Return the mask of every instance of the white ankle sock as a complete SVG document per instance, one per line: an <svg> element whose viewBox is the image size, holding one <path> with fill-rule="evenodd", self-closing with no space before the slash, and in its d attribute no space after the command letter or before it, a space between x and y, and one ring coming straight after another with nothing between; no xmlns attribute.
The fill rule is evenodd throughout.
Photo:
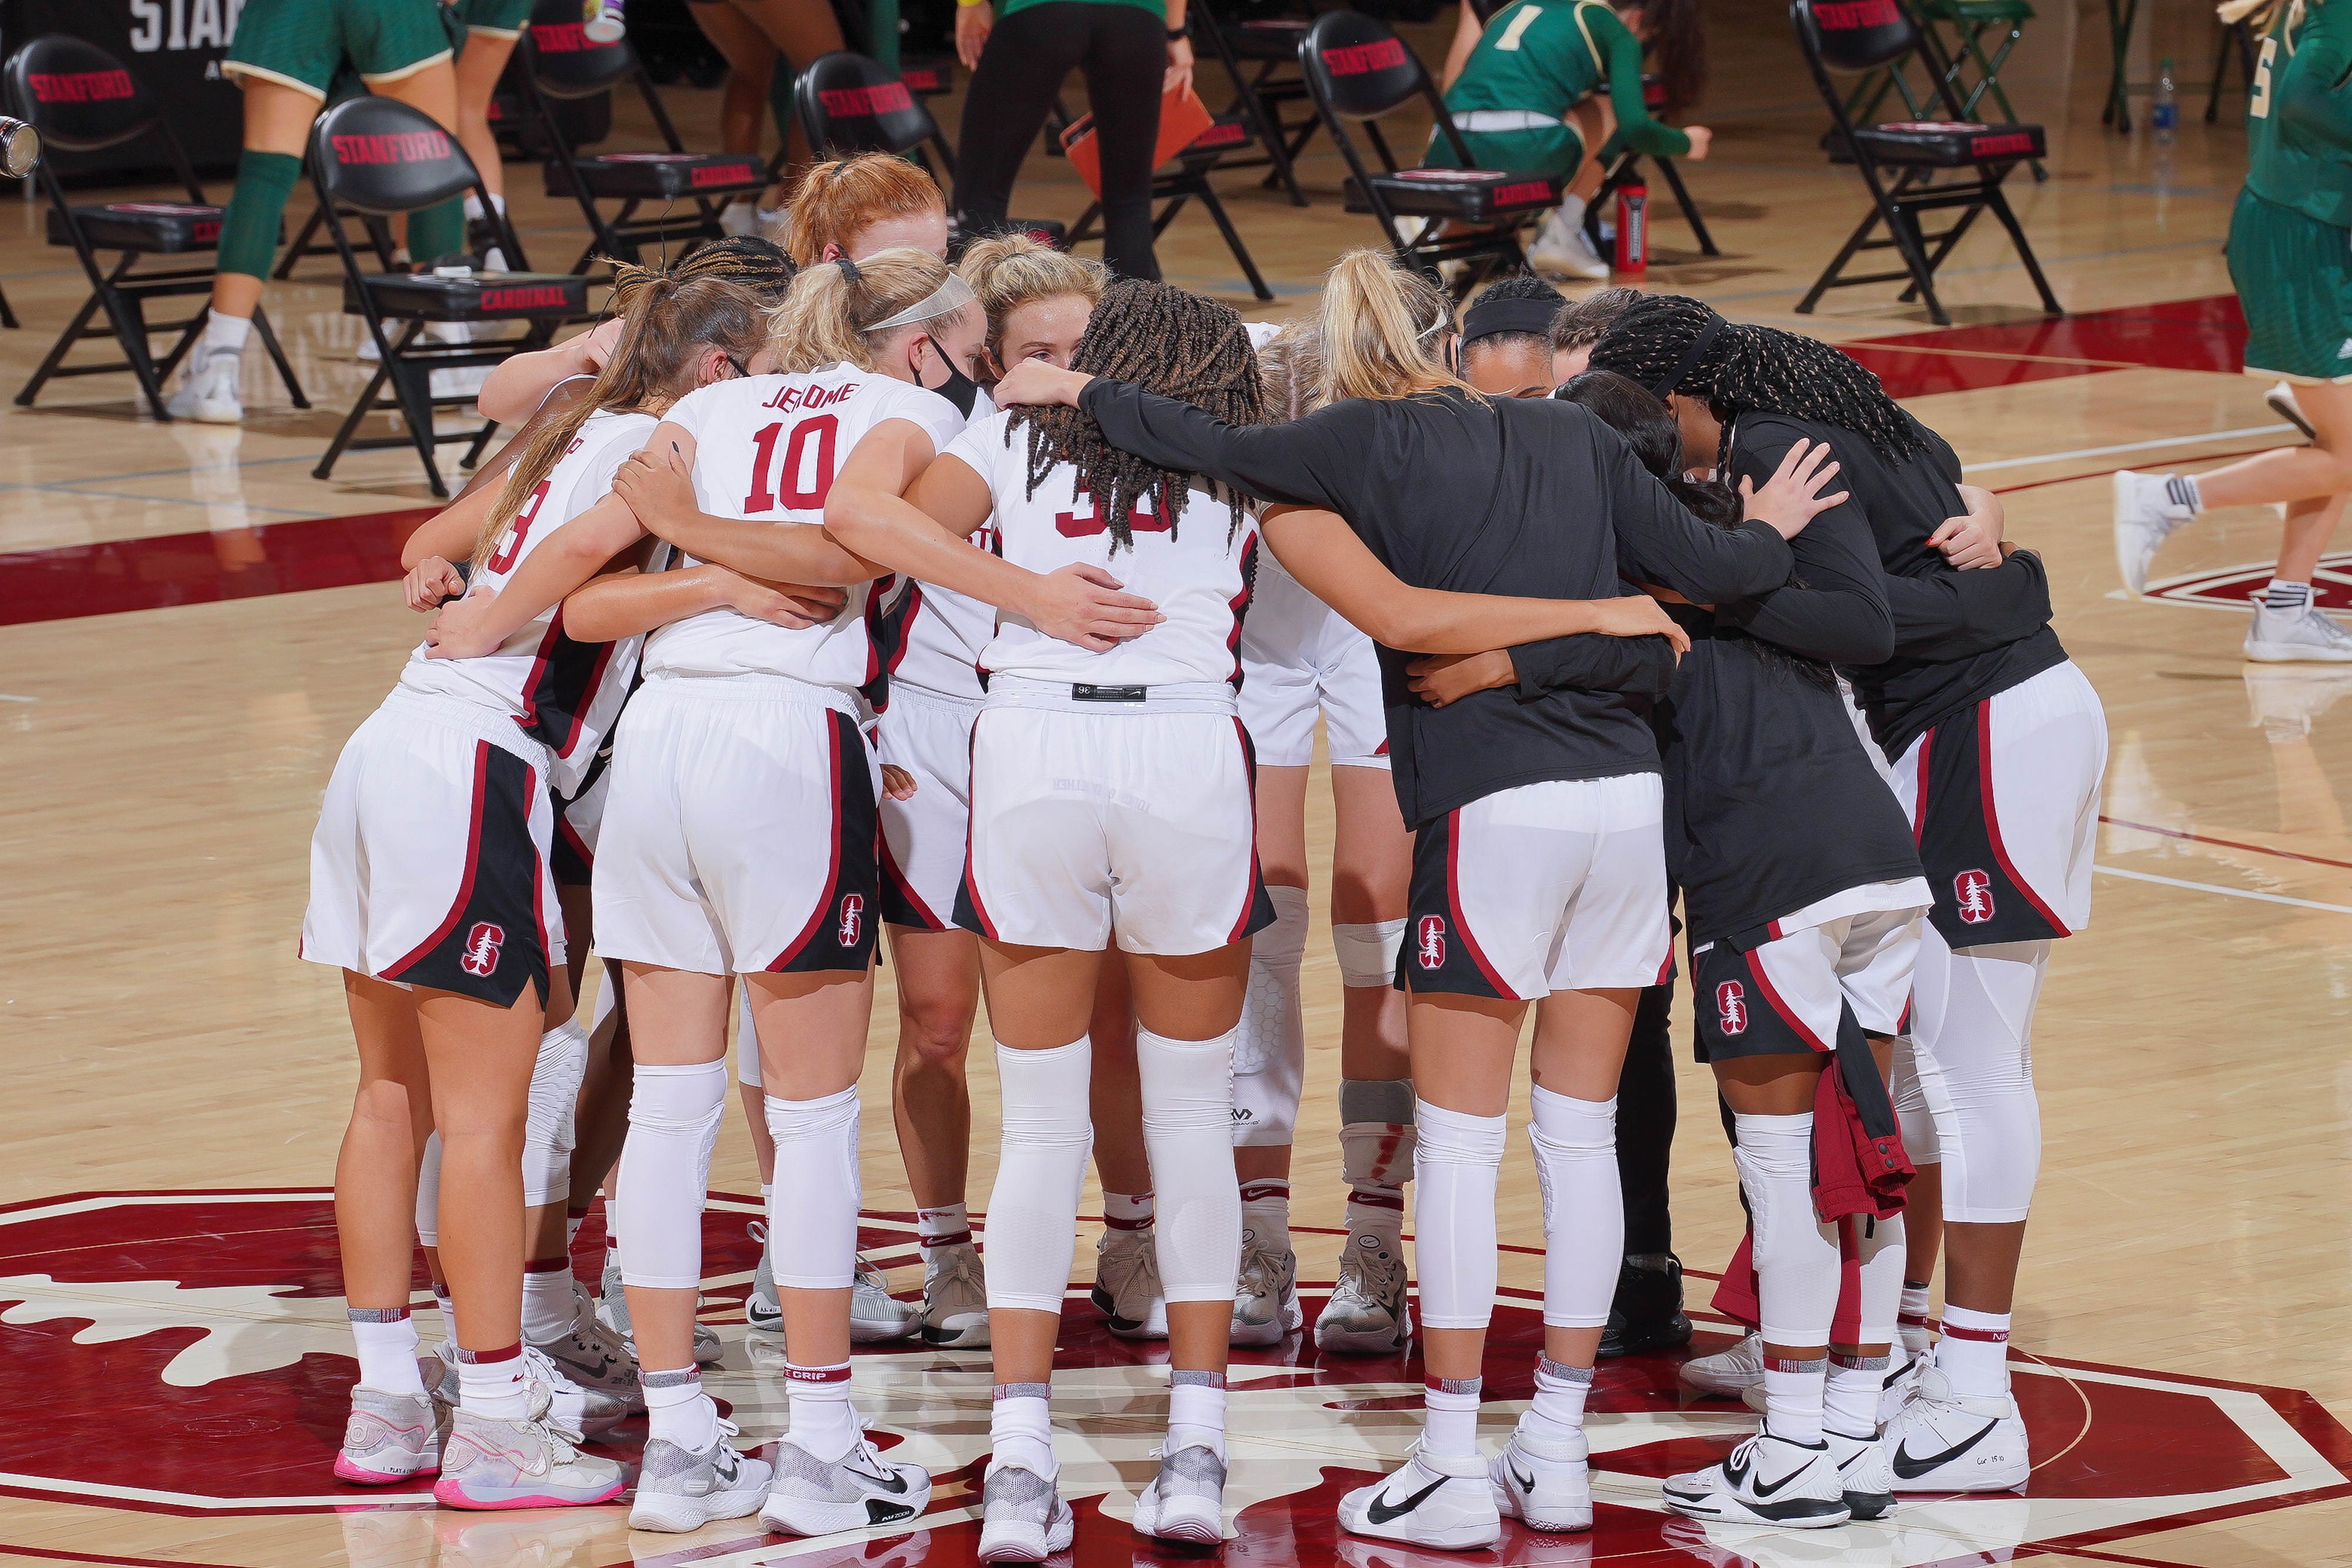
<svg viewBox="0 0 2352 1568"><path fill-rule="evenodd" d="M241 353L251 329L251 318L237 318L215 310L208 317L202 342L203 352L207 355L216 352Z"/></svg>
<svg viewBox="0 0 2352 1568"><path fill-rule="evenodd" d="M1593 1371L1591 1367L1573 1367L1554 1362L1539 1353L1534 1381L1534 1396L1529 1411L1537 1437L1550 1441L1564 1441L1582 1427L1587 1399L1592 1384Z"/></svg>
<svg viewBox="0 0 2352 1568"><path fill-rule="evenodd" d="M2263 597L2263 607L2273 612L2291 612L2306 609L2312 604L2314 597L2311 584L2273 578L2267 585Z"/></svg>
<svg viewBox="0 0 2352 1568"><path fill-rule="evenodd" d="M1825 1359L1785 1360L1767 1354L1764 1358L1764 1384L1767 1406L1764 1427L1771 1435L1789 1441L1810 1445L1822 1442L1822 1418L1827 1364Z"/></svg>
<svg viewBox="0 0 2352 1568"><path fill-rule="evenodd" d="M1041 1382L994 1385L992 1407L991 1443L993 1464L1021 1468L1051 1480L1058 1471L1052 1448L1048 1403L1050 1384Z"/></svg>
<svg viewBox="0 0 2352 1568"><path fill-rule="evenodd" d="M937 1207L918 1209L919 1246L928 1260L934 1249L968 1244L972 1240L967 1204L961 1202Z"/></svg>
<svg viewBox="0 0 2352 1568"><path fill-rule="evenodd" d="M856 1446L863 1433L849 1397L851 1366L846 1362L829 1366L806 1366L786 1363L791 1440L813 1457L825 1463L840 1459Z"/></svg>
<svg viewBox="0 0 2352 1568"><path fill-rule="evenodd" d="M1290 1183L1285 1178L1255 1178L1243 1183L1240 1191L1244 1229L1254 1233L1260 1243L1278 1252L1291 1248L1289 1228Z"/></svg>
<svg viewBox="0 0 2352 1568"><path fill-rule="evenodd" d="M437 1282L433 1287L440 1317L442 1341L453 1345L456 1342L456 1315L453 1299L446 1283Z"/></svg>
<svg viewBox="0 0 2352 1568"><path fill-rule="evenodd" d="M349 1318L357 1350L360 1385L387 1393L422 1395L425 1391L415 1359L420 1340L407 1308L380 1310L351 1308Z"/></svg>
<svg viewBox="0 0 2352 1568"><path fill-rule="evenodd" d="M1832 1353L1827 1371L1823 1404L1823 1428L1847 1438L1867 1439L1876 1435L1878 1406L1890 1360L1886 1356L1845 1356Z"/></svg>
<svg viewBox="0 0 2352 1568"><path fill-rule="evenodd" d="M717 1406L702 1389L698 1366L690 1365L683 1369L642 1374L643 1394L648 1415L648 1439L663 1439L696 1454L709 1449L719 1435Z"/></svg>
<svg viewBox="0 0 2352 1568"><path fill-rule="evenodd" d="M527 1260L523 1281L521 1323L524 1340L540 1344L561 1336L572 1324L574 1309L569 1258Z"/></svg>
<svg viewBox="0 0 2352 1568"><path fill-rule="evenodd" d="M1118 1229L1139 1229L1150 1225L1155 1218L1154 1194L1149 1191L1139 1194L1121 1194L1106 1190L1103 1194L1104 1220L1108 1227Z"/></svg>
<svg viewBox="0 0 2352 1568"><path fill-rule="evenodd" d="M1947 1301L1942 1316L1943 1335L1936 1351L1936 1364L1946 1375L1958 1394L1973 1396L1999 1396L2010 1391L2006 1358L2011 1316L2008 1313L1989 1313L1955 1306Z"/></svg>
<svg viewBox="0 0 2352 1568"><path fill-rule="evenodd" d="M1165 1451L1172 1454L1191 1446L1209 1448L1222 1460L1224 1456L1226 1380L1223 1373L1179 1369L1171 1372L1169 1433Z"/></svg>
<svg viewBox="0 0 2352 1568"><path fill-rule="evenodd" d="M459 1347L457 1351L462 1406L465 1412L486 1418L516 1421L527 1419L530 1408L530 1388L520 1343L499 1350L476 1353Z"/></svg>
<svg viewBox="0 0 2352 1568"><path fill-rule="evenodd" d="M1426 1378L1424 1392L1425 1422L1422 1446L1432 1454L1455 1458L1475 1456L1481 1378L1456 1380Z"/></svg>

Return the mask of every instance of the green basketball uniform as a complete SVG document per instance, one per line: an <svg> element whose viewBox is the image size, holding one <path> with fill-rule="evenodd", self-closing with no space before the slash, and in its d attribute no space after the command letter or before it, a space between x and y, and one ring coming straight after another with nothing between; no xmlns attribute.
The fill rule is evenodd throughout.
<svg viewBox="0 0 2352 1568"><path fill-rule="evenodd" d="M2290 0L2278 13L2263 39L2248 110L2249 174L2232 216L2228 246L2230 272L2250 329L2243 361L2247 373L2308 382L2352 380L2352 110L2336 89L2352 65L2352 0Z"/></svg>
<svg viewBox="0 0 2352 1568"><path fill-rule="evenodd" d="M1480 141L1492 136L1497 161L1489 167L1552 168L1562 149L1548 126L1518 125L1481 131L1475 127L1489 116L1516 114L1556 120L1606 83L1618 124L1616 134L1599 154L1605 162L1622 150L1675 156L1688 152L1687 136L1650 118L1641 90L1643 47L1603 0L1517 0L1489 21L1445 99L1450 113L1472 119L1464 130L1483 164L1487 159ZM1581 149L1574 131L1565 131L1566 146L1580 157ZM1432 159L1441 151L1452 162L1441 137Z"/></svg>
<svg viewBox="0 0 2352 1568"><path fill-rule="evenodd" d="M518 39L532 11L534 0L459 0L458 12L467 31L506 39Z"/></svg>
<svg viewBox="0 0 2352 1568"><path fill-rule="evenodd" d="M324 100L346 55L363 80L373 86L399 80L452 57L452 42L438 0L245 0L222 71L271 80Z"/></svg>

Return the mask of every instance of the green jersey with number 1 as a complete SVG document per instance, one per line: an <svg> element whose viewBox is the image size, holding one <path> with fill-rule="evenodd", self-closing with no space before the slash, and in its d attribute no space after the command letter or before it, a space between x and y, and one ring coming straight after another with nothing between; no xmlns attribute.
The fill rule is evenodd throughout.
<svg viewBox="0 0 2352 1568"><path fill-rule="evenodd" d="M2263 37L2248 110L2249 189L2261 199L2336 227L2352 227L2352 90L2346 88L2347 70L2352 70L2352 0L2286 0Z"/></svg>

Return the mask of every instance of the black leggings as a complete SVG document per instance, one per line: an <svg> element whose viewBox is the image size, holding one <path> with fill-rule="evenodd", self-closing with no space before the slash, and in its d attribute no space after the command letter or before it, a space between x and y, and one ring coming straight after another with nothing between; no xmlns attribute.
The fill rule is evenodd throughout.
<svg viewBox="0 0 2352 1568"><path fill-rule="evenodd" d="M1093 115L1103 184L1105 261L1120 277L1157 280L1160 275L1153 252L1150 181L1168 48L1160 16L1136 5L1050 0L1006 16L990 33L963 107L955 191L965 230L978 235L1003 223L1019 169L1071 69L1083 69Z"/></svg>
<svg viewBox="0 0 2352 1568"><path fill-rule="evenodd" d="M1618 1090L1617 1157L1625 1217L1624 1250L1628 1255L1672 1250L1668 1176L1676 1118L1676 1088L1669 1026L1672 985L1645 988L1642 990Z"/></svg>

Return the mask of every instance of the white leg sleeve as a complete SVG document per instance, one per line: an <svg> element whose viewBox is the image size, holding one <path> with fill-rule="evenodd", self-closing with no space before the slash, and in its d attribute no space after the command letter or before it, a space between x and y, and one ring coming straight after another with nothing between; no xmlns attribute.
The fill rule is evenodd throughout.
<svg viewBox="0 0 2352 1568"><path fill-rule="evenodd" d="M1142 1101L1142 1130L1155 1192L1157 1257L1166 1301L1231 1301L1234 1294L1242 1232L1241 1203L1232 1154L1234 1033L1205 1040L1177 1040L1138 1028L1136 1047Z"/></svg>
<svg viewBox="0 0 2352 1568"><path fill-rule="evenodd" d="M1414 1276L1419 1281L1424 1327L1485 1329L1490 1321L1497 1275L1495 1202L1500 1164L1507 1138L1506 1118L1477 1116L1416 1101L1415 1114L1418 1135L1414 1150Z"/></svg>
<svg viewBox="0 0 2352 1568"><path fill-rule="evenodd" d="M1906 1260L1906 1233L1903 1217L1899 1215L1870 1223L1856 1216L1844 1220L1851 1229L1859 1267L1859 1344L1894 1344L1896 1339Z"/></svg>
<svg viewBox="0 0 2352 1568"><path fill-rule="evenodd" d="M1827 1344L1840 1290L1842 1263L1837 1230L1815 1218L1811 1192L1812 1115L1736 1115L1736 1164L1749 1207L1762 1333L1766 1343L1787 1347L1809 1347Z"/></svg>
<svg viewBox="0 0 2352 1568"><path fill-rule="evenodd" d="M701 1285L701 1218L707 1195L709 1169L726 1093L727 1075L724 1061L688 1065L635 1065L628 1128L620 1164L619 1247L624 1283L646 1288L692 1290Z"/></svg>
<svg viewBox="0 0 2352 1568"><path fill-rule="evenodd" d="M763 1087L758 1040L751 1009L749 985L738 983L738 1030L736 1048L737 1081L743 1086L754 1088Z"/></svg>
<svg viewBox="0 0 2352 1568"><path fill-rule="evenodd" d="M1271 885L1266 889L1276 913L1276 922L1255 935L1245 994L1234 1051L1233 1143L1241 1146L1286 1146L1292 1144L1305 1074L1305 1035L1300 998L1300 973L1308 918L1307 890Z"/></svg>
<svg viewBox="0 0 2352 1568"><path fill-rule="evenodd" d="M568 1200L571 1179L571 1157L574 1145L576 1104L589 1050L589 1033L575 1021L569 1019L542 1035L529 1089L523 1161L525 1206L535 1207Z"/></svg>
<svg viewBox="0 0 2352 1568"><path fill-rule="evenodd" d="M1623 1208L1615 1151L1615 1100L1589 1103L1537 1087L1531 1090L1533 1114L1529 1128L1541 1197L1546 1249L1543 1319L1547 1326L1584 1329L1605 1327L1623 1260Z"/></svg>
<svg viewBox="0 0 2352 1568"><path fill-rule="evenodd" d="M770 1206L768 1244L779 1289L845 1290L855 1284L857 1215L862 1193L859 1168L860 1103L856 1085L810 1101L789 1101L768 1095L764 1100L765 1121L776 1151Z"/></svg>
<svg viewBox="0 0 2352 1568"><path fill-rule="evenodd" d="M1391 920L1363 924L1335 924L1332 928L1335 954L1345 987L1351 988L1390 988L1395 984L1397 960L1407 919L1401 917Z"/></svg>
<svg viewBox="0 0 2352 1568"><path fill-rule="evenodd" d="M2032 1074L2031 1022L2047 966L2048 941L1959 948L1935 964L1923 948L1914 1040L1919 1082L1936 1126L1942 1163L1944 1218L1948 1221L1994 1223L2025 1220L2040 1166L2041 1127Z"/></svg>
<svg viewBox="0 0 2352 1568"><path fill-rule="evenodd" d="M999 1172L990 1198L985 1236L986 1285L990 1309L1021 1309L1059 1313L1070 1276L1077 1211L1092 1136L1089 1097L1091 1040L1084 1036L1066 1046L1042 1051L1018 1051L996 1044L1003 1128Z"/></svg>
<svg viewBox="0 0 2352 1568"><path fill-rule="evenodd" d="M1939 1165L1943 1157L1922 1074L1935 1074L1935 1064L1918 1050L1915 1034L1895 1036L1889 1092L1906 1153L1916 1166Z"/></svg>
<svg viewBox="0 0 2352 1568"><path fill-rule="evenodd" d="M415 1207L415 1226L420 1245L437 1248L437 1208L442 1145L437 1131L430 1134L420 1157Z"/></svg>

